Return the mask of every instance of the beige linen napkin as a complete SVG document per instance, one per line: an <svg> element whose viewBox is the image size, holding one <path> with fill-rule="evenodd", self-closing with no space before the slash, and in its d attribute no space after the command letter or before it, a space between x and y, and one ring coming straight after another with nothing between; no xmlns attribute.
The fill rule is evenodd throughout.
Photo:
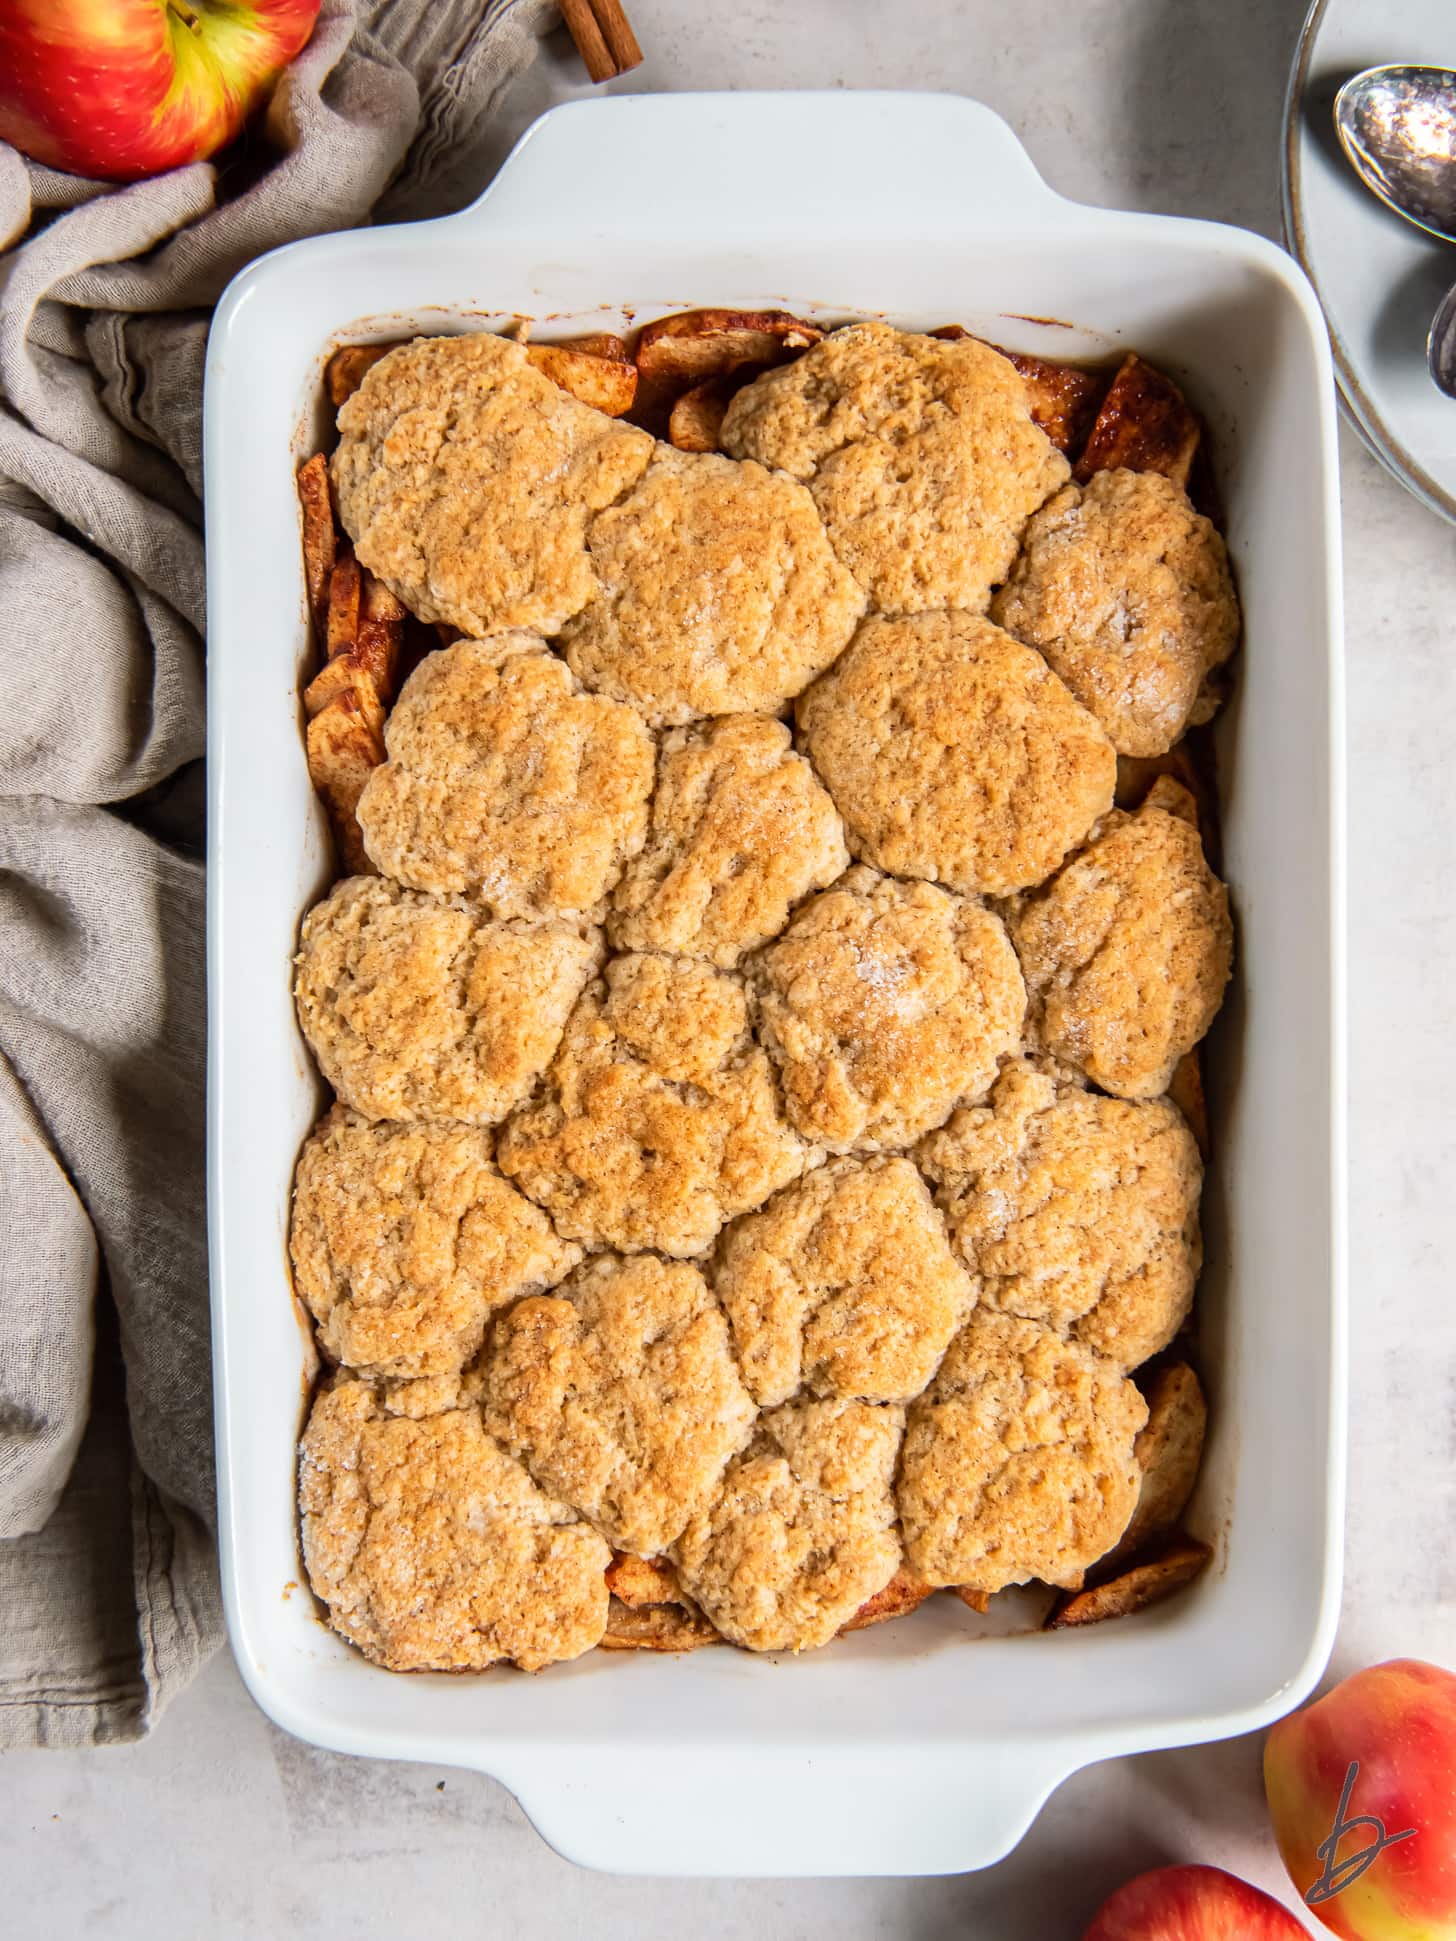
<svg viewBox="0 0 1456 1941"><path fill-rule="evenodd" d="M233 274L261 251L294 238L432 205L432 190L478 148L493 109L556 12L543 0L325 0L316 29L242 155L117 190L28 164L0 143L0 647L9 669L0 708L0 1745L84 1745L139 1737L219 1641L203 1172L204 1040L200 759L203 749L201 388L209 309Z"/></svg>

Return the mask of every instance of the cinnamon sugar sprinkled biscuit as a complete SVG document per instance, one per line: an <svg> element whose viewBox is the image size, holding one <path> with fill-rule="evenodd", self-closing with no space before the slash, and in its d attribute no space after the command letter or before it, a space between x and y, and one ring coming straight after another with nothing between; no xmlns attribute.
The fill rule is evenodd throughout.
<svg viewBox="0 0 1456 1941"><path fill-rule="evenodd" d="M846 822L855 853L886 871L929 878L965 892L999 895L1043 881L1113 803L1117 755L1103 731L1040 657L985 620L965 613L934 613L910 619L867 621L837 665L802 698L797 714L808 751Z"/></svg>
<svg viewBox="0 0 1456 1941"><path fill-rule="evenodd" d="M1114 1545L1131 1517L1141 1482L1133 1443L1148 1414L1142 1397L1115 1365L1037 1323L978 1309L950 1346L936 1378L909 1411L897 1493L907 1559L929 1582L991 1592L1032 1579L1076 1588L1083 1572Z"/></svg>
<svg viewBox="0 0 1456 1941"><path fill-rule="evenodd" d="M1205 686L1209 675L1231 656L1238 638L1239 613L1223 540L1208 519L1195 512L1179 485L1157 473L1111 469L1095 474L1084 488L1069 484L1031 519L1010 582L996 594L991 613L999 625L1042 653L1080 701L1096 716L1121 754L1145 757L1166 753L1191 723L1209 718L1216 704Z"/></svg>
<svg viewBox="0 0 1456 1941"><path fill-rule="evenodd" d="M982 1305L1040 1322L1130 1369L1167 1347L1189 1311L1201 1258L1198 1210L1203 1168L1193 1136L1176 1108L1166 1100L1128 1102L1065 1086L1019 1059L1005 1065L986 1105L963 1108L916 1150L920 1165L939 1185L937 1198Z"/></svg>
<svg viewBox="0 0 1456 1941"><path fill-rule="evenodd" d="M696 1267L650 1255L591 1259L553 1296L523 1299L496 1322L483 1366L486 1421L503 1444L521 1457L541 1484L582 1512L615 1547L645 1556L665 1550L714 1489L728 1460L748 1439L757 1411L738 1373L723 1312Z"/></svg>
<svg viewBox="0 0 1456 1941"><path fill-rule="evenodd" d="M992 587L1007 576L1026 520L1068 476L1068 463L1033 422L1024 382L1004 356L971 338L949 342L866 322L834 332L796 361L757 378L731 400L720 434L725 451L783 471L807 483L836 552L882 613L913 613L942 608L984 611Z"/></svg>
<svg viewBox="0 0 1456 1941"><path fill-rule="evenodd" d="M384 581L419 620L450 623L471 636L520 627L553 634L597 592L585 544L590 520L640 477L654 451L652 438L574 400L531 365L523 347L493 334L415 340L375 363L339 414L340 442L331 467L339 514L362 564Z"/></svg>
<svg viewBox="0 0 1456 1941"><path fill-rule="evenodd" d="M290 1242L296 1288L316 1320L321 1344L334 1361L389 1377L456 1370L479 1349L490 1312L521 1296L554 1286L580 1258L580 1248L557 1237L544 1213L504 1180L490 1162L490 1134L456 1125L373 1124L336 1105L307 1140L296 1172Z"/></svg>
<svg viewBox="0 0 1456 1941"><path fill-rule="evenodd" d="M999 1063L1020 1041L1026 996L1014 955L999 919L979 904L923 882L902 883L859 865L800 909L783 934L752 962L762 1034L779 1068L789 1119L804 1136L837 1151L902 1147L944 1119L958 1101L983 1095Z"/></svg>
<svg viewBox="0 0 1456 1941"><path fill-rule="evenodd" d="M500 917L599 916L606 895L645 837L654 763L652 738L635 712L605 697L581 693L567 668L532 635L512 634L489 640L466 640L429 655L407 682L385 728L386 762L371 773L356 810L368 855L387 876L437 895L471 891Z"/></svg>
<svg viewBox="0 0 1456 1941"><path fill-rule="evenodd" d="M907 1403L924 1388L975 1299L971 1283L951 1252L940 1216L914 1166L905 1158L837 1159L781 1191L765 1207L736 1221L721 1237L714 1286L729 1319L747 1383L761 1406L782 1404L802 1386L821 1396Z"/></svg>
<svg viewBox="0 0 1456 1941"><path fill-rule="evenodd" d="M577 1004L538 1100L512 1116L498 1142L497 1163L528 1195L550 1211L560 1232L590 1244L687 1256L705 1252L725 1220L758 1204L802 1171L813 1155L781 1119L767 1056L752 1040L742 980L695 960L636 954L615 958Z"/></svg>
<svg viewBox="0 0 1456 1941"><path fill-rule="evenodd" d="M590 530L591 557L603 591L564 631L564 652L574 672L593 690L636 705L653 724L683 723L694 717L749 711L773 713L804 688L843 649L864 609L864 597L849 574L836 562L809 494L798 483L753 464L737 464L717 454L685 454L660 446L644 477L620 504L596 518Z"/></svg>
<svg viewBox="0 0 1456 1941"><path fill-rule="evenodd" d="M342 1100L368 1118L493 1123L524 1098L556 1048L572 1005L601 958L599 937L559 924L526 925L491 922L479 906L461 898L439 900L413 893L376 876L345 878L305 919L295 975L299 1022L322 1071Z"/></svg>
<svg viewBox="0 0 1456 1941"><path fill-rule="evenodd" d="M1132 816L1116 810L1104 820L1094 838L1041 889L1024 899L1010 923L1033 1003L1032 1020L1046 1049L1077 1067L1104 1090L1125 1098L1150 1098L1165 1092L1178 1062L1206 1033L1222 1001L1232 964L1232 930L1226 889L1206 864L1197 828L1163 809L1145 806Z"/></svg>
<svg viewBox="0 0 1456 1941"><path fill-rule="evenodd" d="M612 940L619 948L701 956L726 969L782 929L793 903L832 882L850 863L838 813L807 762L791 751L789 730L779 721L746 713L671 732L662 741L647 844L618 885L608 923Z"/></svg>
<svg viewBox="0 0 1456 1941"><path fill-rule="evenodd" d="M755 1651L813 1649L825 1643L892 1579L902 1559L891 1486L904 1422L904 1409L842 1400L797 1401L761 1416L753 1442L731 1464L711 1504L691 1520L673 1551L684 1587L724 1636Z"/></svg>
<svg viewBox="0 0 1456 1941"><path fill-rule="evenodd" d="M478 1408L449 1380L375 1386L343 1377L315 1399L299 1456L304 1560L313 1590L328 1608L330 1623L375 1662L393 1670L477 1670L507 1658L528 1671L580 1655L599 1641L607 1618L609 1546L568 1507L545 1494L484 1429Z"/></svg>

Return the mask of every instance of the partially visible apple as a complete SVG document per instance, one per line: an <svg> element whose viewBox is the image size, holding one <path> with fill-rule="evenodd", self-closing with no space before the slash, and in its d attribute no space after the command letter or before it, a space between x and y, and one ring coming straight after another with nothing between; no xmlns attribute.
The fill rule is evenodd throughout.
<svg viewBox="0 0 1456 1941"><path fill-rule="evenodd" d="M1141 1874L1116 1891L1102 1906L1084 1933L1083 1941L1308 1941L1308 1932L1291 1913L1258 1888L1218 1868L1204 1865L1176 1865Z"/></svg>
<svg viewBox="0 0 1456 1941"><path fill-rule="evenodd" d="M1321 1698L1274 1725L1267 1738L1264 1759L1265 1788L1279 1850L1302 1899L1317 1882L1336 1890L1310 1909L1329 1929L1350 1941L1456 1941L1456 1675L1417 1660L1394 1660L1357 1672ZM1346 1830L1336 1843L1332 1838L1341 1819Z"/></svg>
<svg viewBox="0 0 1456 1941"><path fill-rule="evenodd" d="M306 43L319 10L319 0L0 0L0 136L23 153L57 169L113 180L135 180L209 156L236 135L278 75Z"/></svg>

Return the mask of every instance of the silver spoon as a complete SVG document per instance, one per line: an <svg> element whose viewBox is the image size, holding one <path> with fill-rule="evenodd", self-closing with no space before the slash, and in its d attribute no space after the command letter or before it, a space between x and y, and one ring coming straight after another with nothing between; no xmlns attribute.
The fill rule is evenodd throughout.
<svg viewBox="0 0 1456 1941"><path fill-rule="evenodd" d="M1452 287L1438 308L1432 323L1427 342L1427 361L1430 374L1437 387L1449 397L1456 398L1456 286Z"/></svg>
<svg viewBox="0 0 1456 1941"><path fill-rule="evenodd" d="M1345 82L1336 95L1333 114L1340 143L1360 179L1388 208L1443 241L1456 242L1456 72L1444 68L1394 65L1369 69Z"/></svg>
<svg viewBox="0 0 1456 1941"><path fill-rule="evenodd" d="M1392 65L1368 69L1345 82L1334 99L1334 122L1343 150L1361 181L1389 209L1440 240L1456 243L1456 72L1438 67ZM1427 339L1427 363L1432 379L1444 393L1456 398L1456 290L1454 286L1438 309Z"/></svg>

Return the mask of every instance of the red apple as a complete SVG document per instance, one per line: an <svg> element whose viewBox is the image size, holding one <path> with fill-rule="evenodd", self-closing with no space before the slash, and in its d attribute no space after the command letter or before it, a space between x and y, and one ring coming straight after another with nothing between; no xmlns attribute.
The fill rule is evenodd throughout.
<svg viewBox="0 0 1456 1941"><path fill-rule="evenodd" d="M41 163L75 173L115 180L136 180L210 155L235 136L279 73L308 41L320 0L0 0L0 137Z"/></svg>
<svg viewBox="0 0 1456 1941"><path fill-rule="evenodd" d="M1119 1888L1101 1907L1086 1930L1082 1941L1308 1941L1308 1932L1294 1916L1260 1889L1221 1869L1204 1865L1177 1865L1143 1873Z"/></svg>
<svg viewBox="0 0 1456 1941"><path fill-rule="evenodd" d="M1271 1728L1264 1757L1265 1788L1279 1850L1302 1898L1317 1890L1311 1910L1329 1929L1350 1941L1456 1941L1456 1675L1416 1660L1395 1660L1363 1670Z"/></svg>

